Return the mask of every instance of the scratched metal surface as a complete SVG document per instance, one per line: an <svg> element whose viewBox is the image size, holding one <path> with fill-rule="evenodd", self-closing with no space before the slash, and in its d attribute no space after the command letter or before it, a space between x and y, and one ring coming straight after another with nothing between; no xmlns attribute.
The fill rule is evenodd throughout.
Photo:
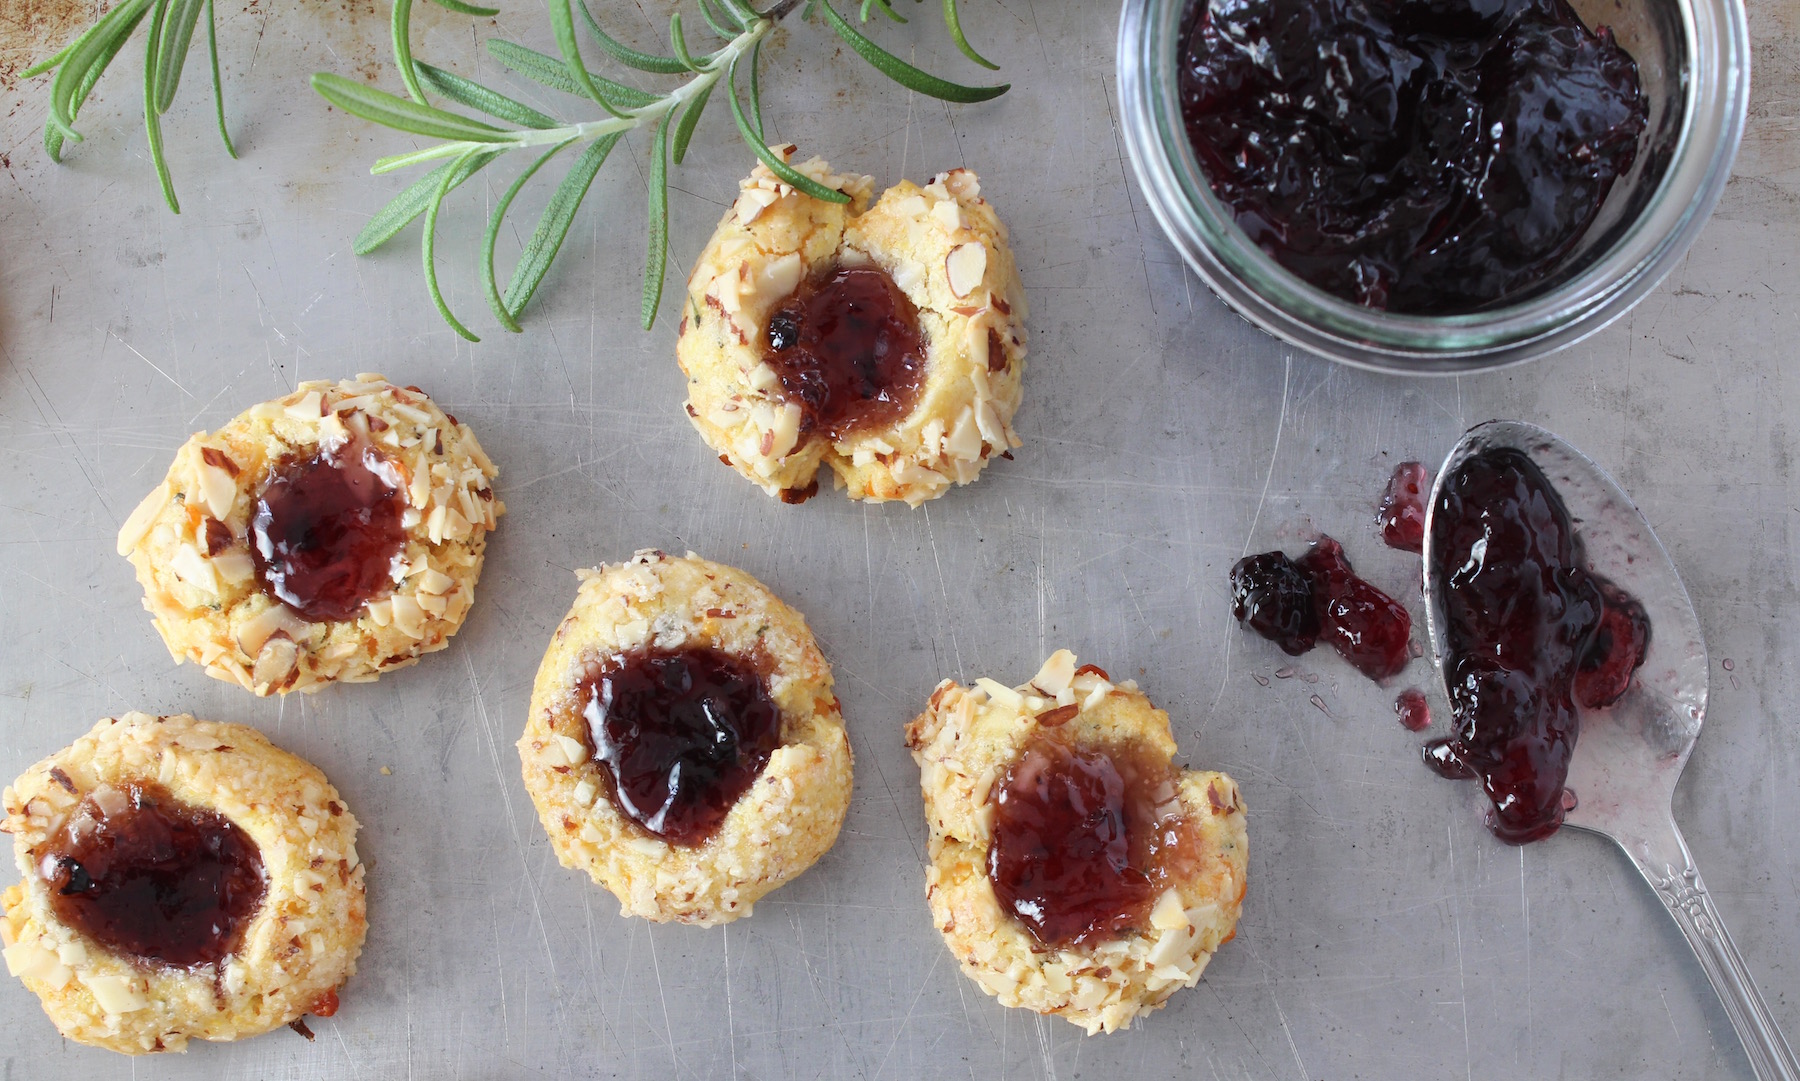
<svg viewBox="0 0 1800 1081"><path fill-rule="evenodd" d="M489 339L472 347L449 334L426 302L411 246L359 260L346 241L400 181L368 178L365 164L402 143L321 107L303 80L319 68L390 79L381 11L355 3L230 5L221 32L239 163L218 152L198 75L166 124L184 215L158 205L133 101L139 68L124 59L82 119L91 138L56 169L37 147L43 87L8 85L0 139L0 597L0 769L8 778L112 713L137 708L251 723L325 768L363 821L372 925L359 973L312 1045L287 1032L139 1063L63 1042L16 982L0 983L0 1077L623 1078L1744 1078L1748 1067L1696 963L1628 864L1596 838L1568 835L1523 850L1499 846L1479 826L1467 790L1425 774L1383 691L1327 655L1291 662L1232 627L1224 575L1237 556L1327 529L1375 582L1412 601L1416 564L1374 540L1370 509L1393 462L1440 456L1466 424L1501 415L1548 424L1608 466L1635 495L1686 576L1712 649L1714 695L1676 813L1779 1019L1800 1036L1800 852L1791 842L1800 757L1791 704L1800 696L1800 368L1799 9L1789 0L1757 6L1757 104L1736 180L1687 261L1630 318L1566 354L1518 370L1439 382L1372 376L1292 354L1231 315L1181 266L1129 190L1113 120L1112 5L1053 0L964 5L974 33L1016 85L997 105L949 109L884 86L799 25L768 58L774 130L884 183L969 164L1008 219L1035 313L1019 458L923 509L855 506L833 495L786 508L719 467L682 419L670 303L654 333L635 329L643 171L626 156L607 168L522 337L492 330L468 270L477 221L497 192L476 184L446 212L444 261L451 300ZM743 923L707 931L622 920L612 899L554 862L520 783L514 750L539 652L575 590L571 570L647 546L693 550L746 567L804 611L833 661L857 760L856 798L837 848ZM1186 761L1235 774L1251 806L1251 881L1241 929L1196 988L1127 1034L1085 1039L1071 1025L1000 1008L959 975L923 905L921 800L900 730L939 677L1023 679L1058 645L1140 681L1171 713ZM304 379L365 370L424 386L478 431L502 469L503 519L470 622L448 650L376 684L264 702L168 662L112 537L182 439ZM704 240L748 158L721 114L704 126L673 197L675 280ZM474 46L491 28L423 6L422 56L493 77ZM968 75L926 16L884 33L939 69ZM497 30L547 45L538 6L515 0ZM655 40L658 12L615 3L609 19Z"/></svg>

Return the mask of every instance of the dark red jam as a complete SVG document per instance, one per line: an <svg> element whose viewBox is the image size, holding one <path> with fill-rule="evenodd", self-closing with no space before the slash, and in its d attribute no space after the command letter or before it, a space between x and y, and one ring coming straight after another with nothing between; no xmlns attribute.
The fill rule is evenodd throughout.
<svg viewBox="0 0 1800 1081"><path fill-rule="evenodd" d="M400 520L406 504L395 467L374 446L354 439L339 448L279 464L260 494L250 524L250 546L260 580L267 592L312 623L356 619L366 603L392 587L392 560L403 551L405 536Z"/></svg>
<svg viewBox="0 0 1800 1081"><path fill-rule="evenodd" d="M986 869L1002 909L1013 914L1041 946L1056 947L1110 940L1145 927L1150 909L1168 882L1198 858L1196 837L1182 816L1171 767L1132 746L1074 746L1052 732L1035 736L993 790L994 816Z"/></svg>
<svg viewBox="0 0 1800 1081"><path fill-rule="evenodd" d="M1591 224L1614 181L1631 168L1648 115L1634 62L1605 27L1591 33L1564 0L1192 0L1184 16L1180 93L1187 134L1201 169L1250 239L1300 278L1349 301L1394 312L1440 314L1470 311L1532 287L1550 275Z"/></svg>
<svg viewBox="0 0 1800 1081"><path fill-rule="evenodd" d="M1569 513L1546 477L1525 453L1500 447L1469 457L1443 482L1434 516L1432 541L1445 621L1445 672L1455 723L1454 735L1426 747L1427 761L1442 773L1452 760L1479 777L1494 807L1489 826L1500 839L1519 845L1549 835L1563 822L1562 790L1579 729L1571 687L1602 623L1603 601L1600 585L1587 570Z"/></svg>
<svg viewBox="0 0 1800 1081"><path fill-rule="evenodd" d="M804 282L770 314L765 335L764 359L780 378L782 398L801 406L801 438L816 432L836 441L855 431L895 422L912 407L923 379L925 350L916 308L885 271L873 266L840 268L828 276Z"/></svg>
<svg viewBox="0 0 1800 1081"><path fill-rule="evenodd" d="M60 921L116 954L178 967L215 964L233 953L263 900L267 887L256 843L229 819L209 810L183 805L153 782L101 788L85 798L60 829L34 852L39 872L48 884L53 909Z"/></svg>
<svg viewBox="0 0 1800 1081"><path fill-rule="evenodd" d="M1411 617L1404 607L1354 573L1339 543L1323 535L1305 555L1292 562L1279 550L1243 558L1231 571L1235 617L1262 636L1276 642L1287 653L1298 656L1311 648L1321 636L1362 674L1380 682L1398 674L1410 660Z"/></svg>
<svg viewBox="0 0 1800 1081"><path fill-rule="evenodd" d="M1573 687L1574 700L1581 708L1596 710L1609 707L1618 701L1629 687L1635 670L1643 664L1650 640L1650 622L1640 602L1610 581L1594 576L1600 588L1604 605L1600 625L1576 672Z"/></svg>
<svg viewBox="0 0 1800 1081"><path fill-rule="evenodd" d="M1422 552L1426 513L1425 504L1431 484L1431 475L1422 463L1408 461L1395 468L1377 513L1377 520L1384 542L1391 548L1418 553Z"/></svg>
<svg viewBox="0 0 1800 1081"><path fill-rule="evenodd" d="M1417 688L1407 688L1397 696L1395 704L1396 714L1402 726L1413 732L1422 732L1430 726L1432 720L1428 702L1422 691Z"/></svg>
<svg viewBox="0 0 1800 1081"><path fill-rule="evenodd" d="M609 775L614 802L625 815L647 831L675 845L701 845L713 835L742 794L750 788L780 743L780 714L759 668L745 659L706 646L673 650L658 648L639 649L607 659L583 688L588 733L595 755Z"/></svg>

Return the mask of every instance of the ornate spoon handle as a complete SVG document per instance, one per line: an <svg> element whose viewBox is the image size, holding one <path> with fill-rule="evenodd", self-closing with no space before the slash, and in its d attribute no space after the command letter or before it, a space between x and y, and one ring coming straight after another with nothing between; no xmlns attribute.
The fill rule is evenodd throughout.
<svg viewBox="0 0 1800 1081"><path fill-rule="evenodd" d="M1768 1009L1707 890L1681 834L1671 817L1667 820L1666 835L1631 844L1619 842L1666 907L1694 951L1741 1040L1758 1081L1800 1081L1800 1065Z"/></svg>

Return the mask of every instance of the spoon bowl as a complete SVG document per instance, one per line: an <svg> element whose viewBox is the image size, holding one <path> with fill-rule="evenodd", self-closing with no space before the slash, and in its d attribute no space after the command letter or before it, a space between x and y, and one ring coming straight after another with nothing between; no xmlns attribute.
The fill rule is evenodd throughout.
<svg viewBox="0 0 1800 1081"><path fill-rule="evenodd" d="M1427 507L1423 556L1427 630L1434 661L1442 675L1449 659L1444 610L1445 574L1434 552L1434 522L1445 482L1466 460L1490 449L1511 448L1529 456L1557 491L1577 529L1587 567L1640 601L1652 628L1645 656L1623 697L1605 710L1579 709L1580 728L1565 787L1566 825L1609 837L1621 847L1654 890L1691 944L1742 1040L1758 1078L1800 1081L1800 1068L1730 938L1672 817L1672 796L1703 724L1708 692L1708 660L1697 615L1675 567L1646 520L1616 482L1589 458L1547 430L1518 421L1490 421L1470 429L1450 452L1437 474Z"/></svg>

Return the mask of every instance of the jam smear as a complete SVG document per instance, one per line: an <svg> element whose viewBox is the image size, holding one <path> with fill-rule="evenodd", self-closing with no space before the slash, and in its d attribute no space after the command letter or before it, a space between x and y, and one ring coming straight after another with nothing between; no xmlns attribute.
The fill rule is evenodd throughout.
<svg viewBox="0 0 1800 1081"><path fill-rule="evenodd" d="M1424 315L1468 312L1528 289L1551 275L1594 220L1614 181L1630 169L1649 116L1635 64L1606 27L1591 32L1565 0L1192 0L1183 17L1179 91L1187 135L1203 173L1250 240L1299 277L1338 297L1373 308Z"/></svg>
<svg viewBox="0 0 1800 1081"><path fill-rule="evenodd" d="M1417 553L1422 553L1426 513L1425 504L1431 484L1431 474L1421 462L1409 461L1399 465L1392 474L1377 513L1377 521L1384 541L1390 548Z"/></svg>
<svg viewBox="0 0 1800 1081"><path fill-rule="evenodd" d="M1321 535L1309 552L1291 561L1279 550L1246 557L1233 566L1231 578L1236 618L1293 656L1308 652L1321 637L1364 675L1376 681L1392 678L1405 668L1410 659L1411 616L1401 604L1355 574L1338 541Z"/></svg>
<svg viewBox="0 0 1800 1081"><path fill-rule="evenodd" d="M780 714L761 671L751 661L708 647L669 649L649 646L607 658L583 688L588 734L595 756L610 777L613 798L621 811L645 830L675 845L696 846L711 838L744 791L748 791L780 743Z"/></svg>
<svg viewBox="0 0 1800 1081"><path fill-rule="evenodd" d="M911 409L924 377L925 349L917 309L886 272L874 266L840 268L826 276L805 281L775 309L766 323L764 359L778 375L784 399L801 406L801 438L816 432L836 441L856 431L892 423Z"/></svg>
<svg viewBox="0 0 1800 1081"><path fill-rule="evenodd" d="M357 619L365 604L392 587L392 560L403 551L405 536L400 520L406 504L396 468L375 447L360 439L306 459L294 458L278 466L260 493L250 524L250 545L258 576L266 592L312 623Z"/></svg>
<svg viewBox="0 0 1800 1081"><path fill-rule="evenodd" d="M1430 726L1432 720L1428 702L1422 691L1417 688L1407 688L1397 696L1395 704L1396 713L1401 725L1411 732L1422 732Z"/></svg>
<svg viewBox="0 0 1800 1081"><path fill-rule="evenodd" d="M1502 841L1519 845L1551 834L1562 824L1562 790L1579 729L1571 688L1602 623L1604 600L1599 582L1587 570L1570 515L1547 478L1529 456L1513 448L1495 448L1466 459L1443 483L1433 521L1433 555L1441 561L1446 650L1445 671L1456 726L1454 735L1426 755L1456 760L1479 777L1495 808L1489 826Z"/></svg>
<svg viewBox="0 0 1800 1081"><path fill-rule="evenodd" d="M1197 837L1182 816L1171 765L1132 745L1078 746L1052 731L1034 736L993 790L994 817L986 870L1003 910L1012 913L1040 945L1052 948L1114 939L1147 926L1148 912L1169 882L1187 871L1199 858Z"/></svg>
<svg viewBox="0 0 1800 1081"><path fill-rule="evenodd" d="M177 967L212 965L233 953L267 893L259 847L243 830L217 812L182 804L154 782L101 787L82 801L61 828L33 852L49 890L52 908L61 921L114 953Z"/></svg>

